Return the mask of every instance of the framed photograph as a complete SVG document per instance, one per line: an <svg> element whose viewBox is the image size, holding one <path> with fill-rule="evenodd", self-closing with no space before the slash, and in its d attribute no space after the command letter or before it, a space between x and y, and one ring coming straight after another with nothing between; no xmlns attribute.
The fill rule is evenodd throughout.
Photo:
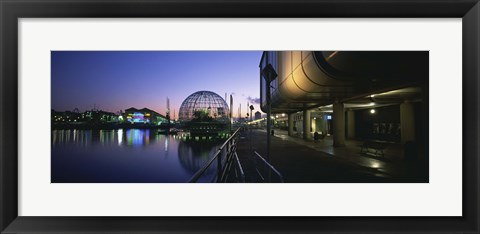
<svg viewBox="0 0 480 234"><path fill-rule="evenodd" d="M263 2L207 1L112 1L64 0L8 1L1 1L0 132L0 233L117 233L298 232L431 232L478 233L478 107L479 5L477 1L314 1L300 2L275 0Z"/></svg>

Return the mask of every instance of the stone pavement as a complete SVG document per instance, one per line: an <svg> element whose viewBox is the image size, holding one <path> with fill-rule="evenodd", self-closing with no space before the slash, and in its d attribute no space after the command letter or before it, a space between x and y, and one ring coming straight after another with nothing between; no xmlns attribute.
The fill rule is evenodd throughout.
<svg viewBox="0 0 480 234"><path fill-rule="evenodd" d="M237 151L246 175L247 182L260 182L255 169L259 165L254 163L253 151L256 151L270 162L283 176L285 182L296 183L352 183L360 182L367 183L390 182L428 182L428 167L419 161L408 163L403 160L403 146L399 144L387 144L384 157L371 154L359 153L362 142L354 141L347 141L345 147L333 147L331 136L319 141L309 140L288 136L287 132L275 129L274 134L271 138L271 151L269 159L266 153L266 131L262 129L244 130L241 136Z"/></svg>

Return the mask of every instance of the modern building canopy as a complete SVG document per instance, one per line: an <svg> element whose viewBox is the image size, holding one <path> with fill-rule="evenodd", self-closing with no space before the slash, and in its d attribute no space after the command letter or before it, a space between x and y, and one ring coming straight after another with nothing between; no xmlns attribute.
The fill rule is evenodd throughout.
<svg viewBox="0 0 480 234"><path fill-rule="evenodd" d="M344 102L377 93L382 93L393 90L428 83L429 56L427 51L278 51L265 51L262 56L260 70L264 69L270 64L279 76L270 82L272 113L288 113L331 104L336 101ZM261 73L261 110L266 111L266 77Z"/></svg>

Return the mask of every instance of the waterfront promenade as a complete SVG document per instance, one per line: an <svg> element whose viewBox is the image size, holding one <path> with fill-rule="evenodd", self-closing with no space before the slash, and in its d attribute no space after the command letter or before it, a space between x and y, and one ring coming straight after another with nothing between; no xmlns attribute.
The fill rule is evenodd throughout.
<svg viewBox="0 0 480 234"><path fill-rule="evenodd" d="M426 175L419 174L418 171L425 171L420 168L422 164L417 162L408 164L403 158L404 154L402 144L387 144L384 157L371 154L359 153L362 142L354 141L347 141L345 147L333 147L333 140L329 137L318 141L306 140L293 136L289 136L285 131L275 130L275 134L271 138L271 152L268 161L283 175L285 182L294 183L348 183L363 182L367 183L386 182L428 182ZM262 129L252 129L251 131L245 130L241 135L238 147L238 154L245 171L247 182L258 182L253 163L253 151L256 151L266 159L266 131Z"/></svg>

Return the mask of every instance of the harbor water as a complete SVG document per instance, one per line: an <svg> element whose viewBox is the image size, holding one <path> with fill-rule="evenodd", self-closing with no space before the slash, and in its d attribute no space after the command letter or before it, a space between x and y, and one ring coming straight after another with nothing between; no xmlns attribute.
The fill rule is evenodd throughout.
<svg viewBox="0 0 480 234"><path fill-rule="evenodd" d="M206 137L187 137L183 135L172 135L158 134L156 129L127 129L105 130L75 130L52 130L51 141L51 183L183 183L187 182L195 172L202 168L226 139ZM207 182L216 175L215 166L209 168L202 182Z"/></svg>

